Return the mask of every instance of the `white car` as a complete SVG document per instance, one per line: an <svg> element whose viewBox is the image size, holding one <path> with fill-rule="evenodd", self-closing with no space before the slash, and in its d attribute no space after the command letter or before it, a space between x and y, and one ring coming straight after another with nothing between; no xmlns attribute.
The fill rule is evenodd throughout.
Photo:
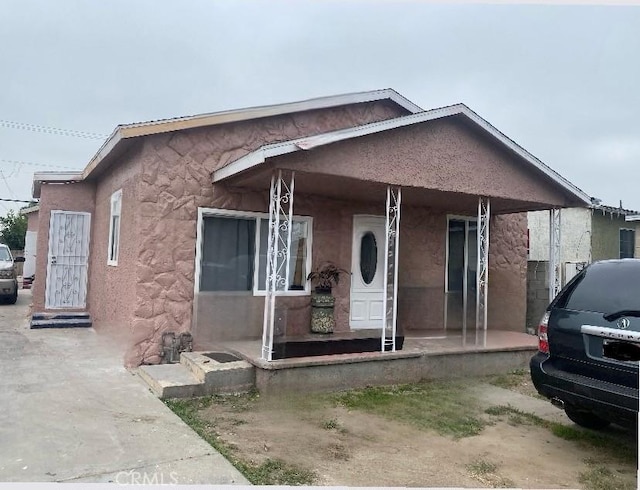
<svg viewBox="0 0 640 490"><path fill-rule="evenodd" d="M24 257L16 257L15 260L6 244L0 244L0 298L5 299L11 304L16 304L18 293L18 285L15 267L15 263L24 262Z"/></svg>

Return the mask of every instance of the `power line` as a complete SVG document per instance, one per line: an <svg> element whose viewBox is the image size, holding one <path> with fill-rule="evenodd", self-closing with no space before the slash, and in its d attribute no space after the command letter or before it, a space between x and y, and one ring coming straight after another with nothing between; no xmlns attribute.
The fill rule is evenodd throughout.
<svg viewBox="0 0 640 490"><path fill-rule="evenodd" d="M77 169L77 167L71 166L66 166L51 164L40 163L23 161L15 160L4 159L0 159L0 162L4 163L8 163L18 165L26 165L44 167L50 168L54 168L66 170L70 170Z"/></svg>
<svg viewBox="0 0 640 490"><path fill-rule="evenodd" d="M0 171L0 176L2 179L6 187L9 192L9 195L13 198L15 198L16 197L7 180L7 178L1 170Z"/></svg>
<svg viewBox="0 0 640 490"><path fill-rule="evenodd" d="M4 198L0 198L0 201L11 202L30 203L38 202L33 199L29 200L11 199Z"/></svg>
<svg viewBox="0 0 640 490"><path fill-rule="evenodd" d="M71 130L26 123L4 120L0 120L0 126L12 129L16 129L58 135L90 139L106 139L108 135L101 134L83 131Z"/></svg>

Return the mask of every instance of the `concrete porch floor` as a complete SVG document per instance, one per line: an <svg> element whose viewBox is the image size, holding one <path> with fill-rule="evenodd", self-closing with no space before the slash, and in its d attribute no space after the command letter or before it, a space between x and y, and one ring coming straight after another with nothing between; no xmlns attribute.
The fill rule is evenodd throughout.
<svg viewBox="0 0 640 490"><path fill-rule="evenodd" d="M537 351L537 337L521 332L487 330L487 346L475 345L476 334L475 330L468 332L466 345L462 345L462 333L442 330L415 333L405 336L404 348L395 352L373 352L302 357L275 360L270 362L261 359L261 340L232 341L221 343L221 347L241 357L256 367L256 388L263 393L286 391L332 391L366 386L416 382L427 379L447 379L468 376L478 376L496 374L526 367L530 358ZM348 337L348 333L338 334L342 338ZM320 341L324 336L317 336Z"/></svg>

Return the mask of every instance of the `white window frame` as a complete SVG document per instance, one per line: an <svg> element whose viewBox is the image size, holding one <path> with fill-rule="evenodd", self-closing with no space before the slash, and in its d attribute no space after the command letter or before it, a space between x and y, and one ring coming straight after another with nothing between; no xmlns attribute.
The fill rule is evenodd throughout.
<svg viewBox="0 0 640 490"><path fill-rule="evenodd" d="M122 202L122 189L119 189L112 194L110 200L110 207L109 228L107 256L107 264L111 266L117 266L120 248L120 235L122 216L121 218ZM114 230L113 219L116 215L118 218L117 229ZM118 240L115 243L115 252L114 256L111 255L114 244L114 240Z"/></svg>
<svg viewBox="0 0 640 490"><path fill-rule="evenodd" d="M207 217L225 217L243 219L255 219L256 224L255 241L254 266L253 288L251 292L253 296L265 296L267 292L263 289L259 289L259 284L260 235L261 231L260 220L262 219L269 220L269 213L264 213L243 211L214 208L198 208L198 216L195 263L194 292L196 294L200 293L201 266L204 229L204 219ZM307 274L311 271L312 263L313 218L309 216L292 215L292 220L307 223L306 264L306 270ZM304 277L304 290L296 290L276 291L274 295L281 296L309 296L311 292L310 282ZM220 292L211 292L217 294L229 294L221 290Z"/></svg>

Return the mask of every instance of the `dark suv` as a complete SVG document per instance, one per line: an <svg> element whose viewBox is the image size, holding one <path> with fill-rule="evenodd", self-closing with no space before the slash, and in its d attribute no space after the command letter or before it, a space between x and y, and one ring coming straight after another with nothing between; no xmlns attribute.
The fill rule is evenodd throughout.
<svg viewBox="0 0 640 490"><path fill-rule="evenodd" d="M631 426L636 422L638 410L638 361L640 357L640 258L595 262L572 279L551 303L539 324L539 351L530 361L532 380L538 392L563 409L571 420L579 425L591 428L602 428L610 423Z"/></svg>

